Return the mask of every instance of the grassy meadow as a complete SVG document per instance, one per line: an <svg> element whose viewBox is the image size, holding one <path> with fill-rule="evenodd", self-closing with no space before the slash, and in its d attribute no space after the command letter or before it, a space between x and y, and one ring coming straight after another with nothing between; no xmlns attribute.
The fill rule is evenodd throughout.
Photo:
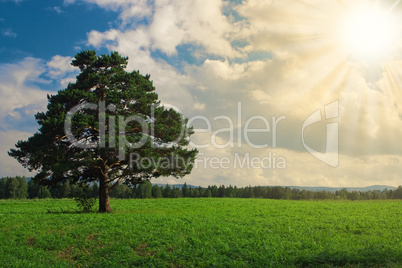
<svg viewBox="0 0 402 268"><path fill-rule="evenodd" d="M57 200L0 200L0 267L207 267L402 267L402 201L299 201L252 199L183 199L137 199L125 200L111 199L111 205L115 212L108 214L90 213L86 214L78 213L75 202L67 199Z"/></svg>

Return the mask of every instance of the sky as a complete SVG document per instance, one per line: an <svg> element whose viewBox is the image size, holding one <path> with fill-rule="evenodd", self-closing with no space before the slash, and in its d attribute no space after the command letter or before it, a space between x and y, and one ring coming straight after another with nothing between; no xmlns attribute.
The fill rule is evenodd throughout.
<svg viewBox="0 0 402 268"><path fill-rule="evenodd" d="M39 129L33 114L46 110L47 94L55 94L74 80L79 71L70 65L73 57L83 49L94 49L100 54L116 51L129 58L128 71L138 70L143 74L150 74L163 105L176 107L189 119L195 131L190 144L200 150L192 174L180 180L173 178L159 178L151 181L157 183L185 183L204 186L215 184L245 186L254 185L353 187L375 185L402 185L402 52L401 5L399 1L287 0L276 1L256 0L31 0L0 0L0 177L20 175L34 176L6 153L19 140L25 140Z"/></svg>

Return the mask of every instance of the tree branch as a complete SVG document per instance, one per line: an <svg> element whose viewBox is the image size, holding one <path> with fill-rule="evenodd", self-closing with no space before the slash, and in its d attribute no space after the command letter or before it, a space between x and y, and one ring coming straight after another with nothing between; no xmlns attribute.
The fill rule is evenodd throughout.
<svg viewBox="0 0 402 268"><path fill-rule="evenodd" d="M109 187L110 191L114 190L123 180L125 176L121 176L113 185Z"/></svg>

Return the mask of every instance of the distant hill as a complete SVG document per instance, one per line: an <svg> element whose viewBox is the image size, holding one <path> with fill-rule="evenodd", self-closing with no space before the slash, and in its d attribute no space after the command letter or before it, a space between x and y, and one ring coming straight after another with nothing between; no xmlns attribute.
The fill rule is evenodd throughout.
<svg viewBox="0 0 402 268"><path fill-rule="evenodd" d="M360 187L319 187L297 186L279 186L284 188L287 187L291 189L295 189L311 191L317 192L322 191L331 192L335 192L342 189L346 188L348 192L356 191L361 192L373 191L375 190L382 191L386 189L391 190L395 190L398 188L397 187L385 185L372 185L374 186ZM182 188L184 184L169 184L171 187ZM190 188L197 188L201 186L190 185L192 184L188 184L186 185ZM160 186L164 186L167 184L156 184L156 185ZM28 183L30 179L32 178L28 176L27 181ZM269 186L272 187L276 187L274 186ZM201 188L205 188L207 187L203 187ZM241 188L243 187L239 187L237 188Z"/></svg>
<svg viewBox="0 0 402 268"><path fill-rule="evenodd" d="M378 191L382 191L385 189L391 190L395 190L398 188L397 187L385 185L372 185L374 186L360 187L319 187L297 186L281 186L279 187L294 189L304 190L317 192L322 191L333 192L346 188L348 192L356 191L363 192L378 190ZM182 188L184 184L169 184L171 187ZM200 186L196 186L188 184L186 185L190 188L197 188ZM167 184L156 184L156 185L160 186L164 186ZM272 187L276 187L274 186L269 186ZM243 187L239 187L237 188L241 188ZM206 187L201 187L204 188Z"/></svg>
<svg viewBox="0 0 402 268"><path fill-rule="evenodd" d="M176 188L181 188L185 185L183 184L169 184L169 186L173 188L173 186ZM197 188L201 186L196 186L188 184L187 183L188 188ZM152 184L154 185L163 186L163 187L167 185L165 184ZM204 188L203 186L202 188Z"/></svg>
<svg viewBox="0 0 402 268"><path fill-rule="evenodd" d="M306 190L318 192L318 191L322 191L333 192L346 188L348 192L355 191L364 192L378 190L378 191L382 191L385 189L391 190L395 190L398 188L396 187L384 185L372 185L374 186L360 187L313 187L293 186L289 186L289 188L294 189Z"/></svg>

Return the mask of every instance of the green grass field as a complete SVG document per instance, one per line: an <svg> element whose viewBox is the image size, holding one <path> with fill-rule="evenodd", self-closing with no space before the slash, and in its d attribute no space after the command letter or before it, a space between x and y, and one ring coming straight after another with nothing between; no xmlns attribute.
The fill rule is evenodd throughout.
<svg viewBox="0 0 402 268"><path fill-rule="evenodd" d="M384 267L402 267L402 201L335 202L331 201L295 201L252 199L139 199L135 200L111 200L114 213L108 214L84 214L76 213L76 204L70 200L0 201L0 267L174 267Z"/></svg>

